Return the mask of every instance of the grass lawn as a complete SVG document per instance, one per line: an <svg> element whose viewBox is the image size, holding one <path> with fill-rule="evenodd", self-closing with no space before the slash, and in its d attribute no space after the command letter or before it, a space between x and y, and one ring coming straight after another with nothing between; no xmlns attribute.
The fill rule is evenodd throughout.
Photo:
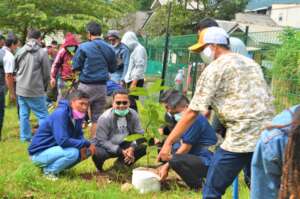
<svg viewBox="0 0 300 199"><path fill-rule="evenodd" d="M0 198L36 198L40 199L57 198L61 199L66 198L101 198L106 199L115 198L120 199L131 198L173 198L184 199L201 198L201 193L196 193L175 183L170 183L169 188L159 193L151 193L142 195L133 189L126 191L122 191L121 187L124 182L130 182L131 172L127 171L125 174L116 172L112 175L113 180L109 180L105 178L95 175L96 170L91 159L89 159L62 173L57 181L53 182L46 179L42 175L41 170L33 165L30 160L27 151L28 144L19 142L17 113L15 108L7 107L2 135L3 140L0 144ZM242 180L240 175L240 199L249 199L249 192ZM144 157L134 166L146 166L146 158ZM231 188L229 188L223 198L227 199L231 199ZM104 166L108 169L112 166L113 160L109 160ZM156 155L154 149L150 158L154 162Z"/></svg>

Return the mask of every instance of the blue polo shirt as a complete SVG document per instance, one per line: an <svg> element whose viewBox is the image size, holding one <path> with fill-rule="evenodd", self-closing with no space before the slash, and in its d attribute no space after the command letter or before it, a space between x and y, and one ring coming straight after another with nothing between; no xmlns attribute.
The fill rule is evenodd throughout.
<svg viewBox="0 0 300 199"><path fill-rule="evenodd" d="M199 157L206 166L209 166L212 158L213 154L212 152L208 150L208 147L213 145L217 143L217 139L216 134L214 130L209 123L205 117L201 115L199 115L195 121L189 129L185 132L181 138L181 142L192 145L192 147L188 154L195 155ZM179 142L173 145L173 149L174 153L180 146Z"/></svg>

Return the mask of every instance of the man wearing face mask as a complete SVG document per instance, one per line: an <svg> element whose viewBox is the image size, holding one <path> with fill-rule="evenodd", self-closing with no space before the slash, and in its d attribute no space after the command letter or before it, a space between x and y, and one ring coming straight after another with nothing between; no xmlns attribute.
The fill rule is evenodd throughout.
<svg viewBox="0 0 300 199"><path fill-rule="evenodd" d="M221 198L225 192L227 187L232 184L234 179L244 167L251 162L252 155L261 131L264 126L271 121L274 114L274 109L271 95L260 66L252 60L242 55L236 53L232 53L229 49L229 37L223 29L216 27L210 27L200 32L198 39L198 43L188 48L194 52L200 53L204 60L210 64L205 69L199 78L195 94L189 106L176 126L168 137L158 157L163 160L168 158L171 151L172 144L191 126L200 113L207 117L209 112L208 108L211 106L227 129L225 139L223 143L213 156L212 162L209 168L203 192L203 199Z"/></svg>
<svg viewBox="0 0 300 199"><path fill-rule="evenodd" d="M56 180L59 173L64 170L73 166L79 162L86 159L89 155L93 155L95 152L95 146L83 137L82 125L89 103L89 96L81 91L73 91L69 96L69 101L65 100L61 100L57 108L39 127L36 132L28 149L29 153L34 164L42 168L45 176L46 177L52 180Z"/></svg>
<svg viewBox="0 0 300 199"><path fill-rule="evenodd" d="M128 69L129 59L130 54L129 50L125 44L121 43L121 39L119 31L115 30L109 30L107 34L107 39L109 43L113 46L117 57L117 68L115 72L111 74L111 80L115 81L115 82L124 86L124 80L126 73Z"/></svg>
<svg viewBox="0 0 300 199"><path fill-rule="evenodd" d="M66 85L67 81L72 81L74 78L74 73L72 70L72 59L74 55L79 44L75 37L72 33L67 33L63 44L61 48L58 52L56 57L52 65L51 70L51 79L50 83L52 88L53 88L57 85L58 97L57 101L60 101L65 93L64 92Z"/></svg>
<svg viewBox="0 0 300 199"><path fill-rule="evenodd" d="M141 144L139 141L132 142L128 142L124 141L125 137L131 134L143 134L144 132L141 126L138 116L137 112L130 108L129 109L130 104L127 90L119 90L114 92L113 97L112 108L104 112L99 118L97 124L97 128L96 137L92 141L96 147L96 152L94 156L93 155L93 160L98 171L103 171L103 167L104 161L110 158L114 157L118 157L117 163L127 165L131 165L140 158L146 154L146 146Z"/></svg>
<svg viewBox="0 0 300 199"><path fill-rule="evenodd" d="M191 189L195 190L199 190L202 186L203 178L205 178L212 158L213 154L212 152L208 150L208 147L213 145L217 143L217 138L215 132L208 122L205 116L199 115L194 122L190 128L181 136L180 141L173 144L172 149L172 155L170 155L168 159L164 159L168 162L161 166L158 170L162 181L164 181L168 175L169 168L172 168L183 180ZM188 107L189 101L187 98L179 93L172 95L167 99L166 106L167 111L174 116L175 120L178 122L180 121L183 114Z"/></svg>
<svg viewBox="0 0 300 199"><path fill-rule="evenodd" d="M131 54L130 55L128 69L124 78L127 87L131 89L137 87L143 87L145 74L147 67L147 53L145 48L140 44L136 35L134 32L128 31L123 36L121 41L129 48ZM138 96L130 96L131 106L131 108L137 110L136 102L134 101L138 99Z"/></svg>

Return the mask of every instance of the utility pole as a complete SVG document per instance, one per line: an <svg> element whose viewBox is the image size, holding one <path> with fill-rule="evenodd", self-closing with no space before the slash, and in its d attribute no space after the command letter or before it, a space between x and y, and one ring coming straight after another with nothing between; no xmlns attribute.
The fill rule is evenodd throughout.
<svg viewBox="0 0 300 199"><path fill-rule="evenodd" d="M167 25L166 30L165 44L164 49L163 66L162 74L161 78L162 80L161 85L162 87L165 83L165 77L167 68L168 60L168 55L169 39L170 35L169 31L170 21L172 5L172 2L169 2L168 9ZM162 91L161 92L162 94Z"/></svg>

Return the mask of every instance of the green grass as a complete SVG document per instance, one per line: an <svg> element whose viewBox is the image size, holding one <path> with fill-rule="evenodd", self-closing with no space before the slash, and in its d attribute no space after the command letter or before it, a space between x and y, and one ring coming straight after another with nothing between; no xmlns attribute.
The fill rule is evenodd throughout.
<svg viewBox="0 0 300 199"><path fill-rule="evenodd" d="M150 198L165 198L184 199L201 198L201 193L196 193L174 183L171 183L170 189L157 193L151 193L142 195L132 189L126 192L121 192L121 186L124 181L124 175L130 183L130 171L126 174L115 174L115 180L109 182L93 175L96 170L91 159L89 159L62 173L58 181L53 182L44 178L40 169L34 166L31 162L27 152L28 144L19 142L18 129L18 123L16 109L11 107L7 107L4 124L3 135L3 140L0 144L0 198L31 198L46 199L57 198L61 199L66 198L102 198L106 199L115 198L119 199L134 198L141 198L145 199ZM249 199L249 192L240 178L240 199ZM146 165L146 159L145 157L138 162L136 166L141 166ZM223 198L227 199L231 199L231 186ZM112 166L113 160L109 160L104 164L107 169ZM153 150L151 154L151 160L154 162L156 155ZM88 176L92 177L88 179L82 177L83 175Z"/></svg>

